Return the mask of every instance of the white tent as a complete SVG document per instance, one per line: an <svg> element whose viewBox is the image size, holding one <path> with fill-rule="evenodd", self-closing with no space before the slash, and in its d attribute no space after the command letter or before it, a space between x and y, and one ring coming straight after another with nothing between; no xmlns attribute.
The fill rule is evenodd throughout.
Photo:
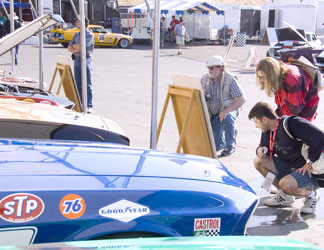
<svg viewBox="0 0 324 250"><path fill-rule="evenodd" d="M224 10L221 9L214 5L214 4L207 1L185 0L161 0L160 2L161 14L167 14L171 13L177 15L184 15L185 12L191 13L194 12L201 12L205 14L209 14L209 12L215 12L219 15L224 15ZM132 7L128 9L128 12L135 13L145 13L147 12L147 8L146 3L143 3L136 6ZM153 2L152 0L147 2L149 3L152 11L154 8Z"/></svg>
<svg viewBox="0 0 324 250"><path fill-rule="evenodd" d="M224 10L211 3L207 1L185 0L161 0L160 3L161 15L165 16L167 24L169 24L171 19L172 15L178 16L183 16L185 21L185 26L190 37L200 39L213 39L214 36L217 35L217 29L211 28L216 26L212 24L212 15L223 15L225 21L225 14ZM145 2L136 6L129 8L128 11L130 13L147 13L147 6ZM154 8L154 1L150 0L148 2L152 11Z"/></svg>

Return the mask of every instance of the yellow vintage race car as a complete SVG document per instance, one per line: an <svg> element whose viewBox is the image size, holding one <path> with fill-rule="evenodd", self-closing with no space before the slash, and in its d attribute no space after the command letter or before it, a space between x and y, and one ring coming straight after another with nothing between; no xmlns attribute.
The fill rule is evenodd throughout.
<svg viewBox="0 0 324 250"><path fill-rule="evenodd" d="M95 40L95 46L106 46L110 47L114 46L118 46L122 48L126 48L131 45L132 45L133 41L132 37L127 35L112 33L108 31L101 26L97 25L90 25L86 28L89 30L94 34ZM50 38L51 42L57 43L61 43L64 47L68 47L69 42L71 41L75 33L79 32L79 30L75 27L68 29L59 29L55 28L50 31Z"/></svg>

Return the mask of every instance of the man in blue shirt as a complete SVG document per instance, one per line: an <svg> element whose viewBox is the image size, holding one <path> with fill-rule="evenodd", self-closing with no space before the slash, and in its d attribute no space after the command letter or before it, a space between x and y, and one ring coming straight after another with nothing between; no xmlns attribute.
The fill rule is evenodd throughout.
<svg viewBox="0 0 324 250"><path fill-rule="evenodd" d="M182 55L181 49L184 47L185 43L185 38L189 36L188 35L184 26L184 24L183 20L180 20L179 24L176 25L174 30L176 35L176 43L178 47L178 54L176 55Z"/></svg>
<svg viewBox="0 0 324 250"><path fill-rule="evenodd" d="M92 57L94 46L94 36L90 31L86 29L86 58L87 92L87 101L88 113L92 113L93 104L92 103L92 84L91 80L92 66ZM81 52L80 35L80 31L73 36L73 37L68 47L68 51L73 53L72 58L74 58L74 76L78 91L81 100L82 102L82 94L81 71ZM77 28L80 30L81 21L78 18L75 23ZM89 23L87 17L85 21L85 26L87 27Z"/></svg>

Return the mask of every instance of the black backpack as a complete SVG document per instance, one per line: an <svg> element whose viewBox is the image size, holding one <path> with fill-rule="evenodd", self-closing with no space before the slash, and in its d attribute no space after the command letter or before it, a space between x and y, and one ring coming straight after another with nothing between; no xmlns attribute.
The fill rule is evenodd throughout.
<svg viewBox="0 0 324 250"><path fill-rule="evenodd" d="M288 125L288 121L290 117L289 116L284 118L283 119L283 126L285 131L290 138L298 141L302 141L300 139L296 138L290 133ZM312 174L316 179L320 187L324 187L324 173L319 175Z"/></svg>

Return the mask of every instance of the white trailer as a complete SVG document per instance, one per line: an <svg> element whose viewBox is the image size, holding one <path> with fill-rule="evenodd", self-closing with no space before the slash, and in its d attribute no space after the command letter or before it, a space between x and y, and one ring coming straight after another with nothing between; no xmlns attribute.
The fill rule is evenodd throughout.
<svg viewBox="0 0 324 250"><path fill-rule="evenodd" d="M267 21L267 27L282 28L287 27L286 23L289 23L297 29L301 29L306 31L315 32L316 28L316 23L318 8L316 4L298 4L294 5L269 5L262 8L267 11L265 17ZM274 26L270 25L273 22Z"/></svg>

